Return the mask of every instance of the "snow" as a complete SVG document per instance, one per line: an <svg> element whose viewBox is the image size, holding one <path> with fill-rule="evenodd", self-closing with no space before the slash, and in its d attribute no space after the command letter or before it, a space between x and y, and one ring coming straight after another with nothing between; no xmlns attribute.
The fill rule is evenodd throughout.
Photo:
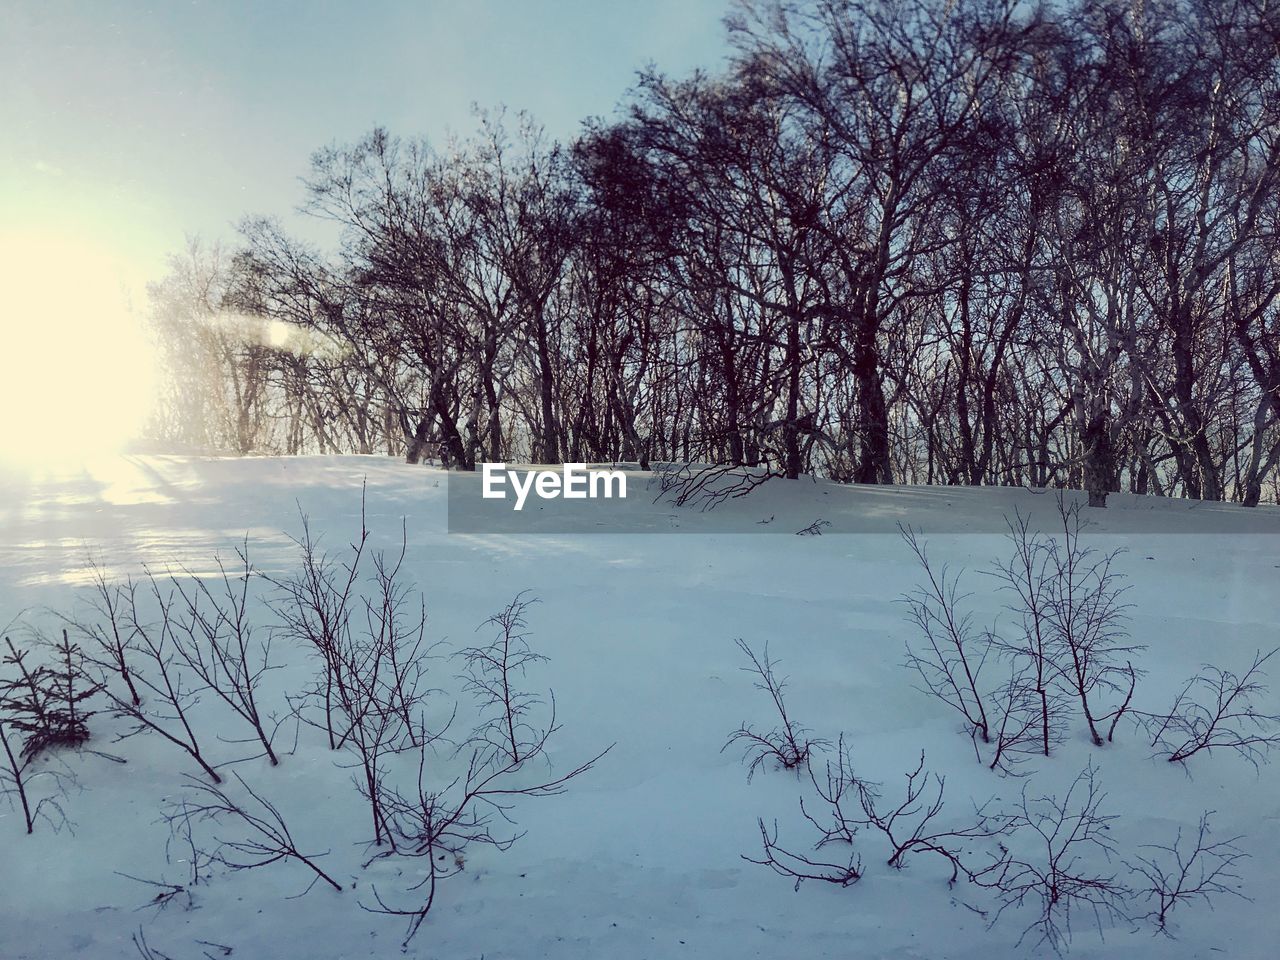
<svg viewBox="0 0 1280 960"><path fill-rule="evenodd" d="M0 474L0 622L51 623L46 607L69 612L85 589L85 558L95 556L117 576L177 562L200 574L247 537L255 567L271 574L293 569L300 510L335 548L357 531L363 484L374 541L390 548L407 520L408 571L427 596L430 636L455 649L474 644L476 626L524 589L541 600L529 613L533 646L551 660L531 671L530 688L554 690L561 730L551 757L562 772L616 742L610 753L559 797L522 800L513 813L525 835L509 851L471 850L462 875L446 882L407 955L438 958L956 958L1027 957L1048 953L1019 940L1031 917L1009 912L991 929L977 912L993 906L986 891L946 882L948 871L924 857L890 870L877 836L860 836L867 875L853 887L790 883L739 855L759 855L758 816L777 821L783 839L806 844L796 775L765 768L749 784L737 750L720 748L744 720L770 726L773 719L732 641L738 637L780 659L794 715L821 737L846 732L859 773L895 792L924 749L930 769L946 776L947 810L961 816L973 800L1062 791L1092 757L1121 851L1171 839L1213 809L1217 836L1245 835L1244 899L1227 897L1174 914L1174 942L1137 925L1076 923L1072 957L1274 956L1280 922L1271 900L1280 882L1280 770L1225 755L1195 758L1185 769L1152 757L1148 742L1127 726L1110 747L1091 748L1077 726L1057 756L1033 764L1030 780L1002 778L980 766L948 710L917 691L902 661L909 630L899 598L918 582L918 567L895 527L901 521L924 531L932 557L976 570L1004 552L1003 517L1017 509L1049 524L1052 499L1026 489L858 488L780 480L706 514L652 502L657 489L637 472L626 501L606 504L626 523L685 535L582 533L446 534L447 484L479 482L377 457L225 459L137 456L103 459L73 471ZM177 750L149 736L114 742L112 719L98 716L92 746L127 759L123 766L87 753L66 757L81 786L63 804L75 829L24 836L20 814L0 806L0 956L10 960L133 957L130 937L141 925L151 946L180 960L227 944L238 958L361 958L399 955L404 923L368 913L371 883L390 893L416 882L419 864L382 861L365 870L366 815L349 775L308 728L277 769L255 759L234 768L283 811L295 836L348 890L312 889L305 870L290 862L212 879L194 890L194 907L142 908L155 891L118 874L181 880L182 868L165 862L167 828L159 818L193 768ZM1156 710L1206 661L1242 669L1257 650L1280 646L1279 511L1115 496L1090 535L1100 547L1123 546L1134 640L1147 645L1137 705ZM314 670L303 651L278 645L272 695L302 686ZM532 528L572 530L577 502L541 503ZM820 518L831 521L821 537L735 533L765 518L788 535ZM971 575L978 621L998 616L1005 600ZM242 733L207 696L200 708L210 730ZM210 752L225 763L248 749L210 737ZM441 663L435 676L449 683L457 666Z"/></svg>

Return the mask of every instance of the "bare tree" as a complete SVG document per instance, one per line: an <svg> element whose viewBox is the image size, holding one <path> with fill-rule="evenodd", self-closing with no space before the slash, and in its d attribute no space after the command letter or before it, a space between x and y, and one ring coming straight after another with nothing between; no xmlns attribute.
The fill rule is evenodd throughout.
<svg viewBox="0 0 1280 960"><path fill-rule="evenodd" d="M993 717L990 769L1012 774L1020 762L1035 754L1048 755L1045 744L1051 738L1055 742L1061 738L1061 724L1057 710L1050 714L1048 704L1058 705L1065 698L1055 689L1050 694L1027 665L1014 660L1010 665L1010 679L992 693ZM1045 725L1051 715L1052 719L1047 730Z"/></svg>
<svg viewBox="0 0 1280 960"><path fill-rule="evenodd" d="M1013 520L1006 519L1012 555L1008 560L995 562L990 572L1016 599L1010 610L1019 620L1020 632L1011 640L1001 637L1001 645L1015 663L1013 684L1030 688L1037 700L1039 746L1044 756L1049 756L1052 743L1058 739L1058 711L1054 707L1060 705L1054 660L1055 635L1051 619L1050 553L1045 540L1030 528L1030 518L1018 512ZM1024 695L1025 690L1011 691L1008 703Z"/></svg>
<svg viewBox="0 0 1280 960"><path fill-rule="evenodd" d="M591 121L571 145L548 141L531 118L479 110L477 130L442 149L377 128L356 142L319 149L306 178L306 212L338 225L335 248L314 250L262 216L244 221L244 249L233 254L193 243L152 295L172 376L159 424L174 437L236 450L381 449L420 463L435 449L452 468L498 459L668 461L672 497L703 508L759 485L757 478L820 474L840 482L994 483L1086 489L1091 507L1118 491L1260 503L1280 471L1280 363L1274 246L1280 154L1274 141L1277 28L1272 10L1254 0L1175 0L1129 9L1116 3L910 0L750 0L726 18L731 53L720 71L679 78L648 69L615 118ZM284 329L311 347L282 349L269 334Z"/></svg>
<svg viewBox="0 0 1280 960"><path fill-rule="evenodd" d="M1047 541L1049 576L1047 584L1047 605L1054 643L1058 651L1053 662L1066 687L1078 701L1095 746L1105 743L1111 741L1119 721L1131 704L1138 673L1127 658L1143 648L1131 642L1124 628L1126 607L1121 601L1124 590L1119 573L1112 568L1121 550L1104 553L1081 542L1082 524L1079 505L1059 497L1058 506L1063 536ZM1109 695L1122 698L1108 709L1099 705L1099 698Z"/></svg>
<svg viewBox="0 0 1280 960"><path fill-rule="evenodd" d="M345 563L321 551L307 518L302 516L302 535L297 541L300 554L300 570L295 576L272 581L281 594L271 605L290 637L311 647L321 660L322 675L314 696L321 701L324 725L330 749L340 746L335 714L343 697L344 661L351 659L346 650L360 600L358 584L364 572L363 565L369 533L365 521L362 501L361 527L358 538L350 546Z"/></svg>
<svg viewBox="0 0 1280 960"><path fill-rule="evenodd" d="M274 581L281 594L272 604L288 635L311 646L321 657L322 673L319 683L303 700L320 702L331 749L350 748L355 757L357 785L370 806L375 845L396 841L386 822L384 777L386 756L404 749L422 747L443 735L443 731L429 732L420 714L428 691L423 685L431 647L426 641L426 604L403 580L403 563L407 547L407 533L402 525L400 549L396 555L370 554L362 501L361 532L342 560L321 552L305 518L300 541L301 570L295 577Z"/></svg>
<svg viewBox="0 0 1280 960"><path fill-rule="evenodd" d="M919 562L927 581L906 597L911 620L925 641L918 649L908 642L908 664L923 680L923 690L962 714L981 761L979 743L992 746L991 768L1005 770L1033 751L1047 756L1062 734L1062 718L1069 701L1077 703L1095 746L1111 741L1120 720L1130 709L1139 673L1130 659L1144 647L1131 641L1125 629L1126 607L1121 601L1125 587L1114 564L1119 551L1104 553L1083 542L1079 506L1058 497L1061 536L1042 536L1031 531L1029 518L1018 516L1008 523L1013 556L995 563L989 573L1017 599L1008 609L1018 618L1017 633L1009 634L998 625L980 632L960 606L968 598L959 591L960 575L933 566L924 546L909 529L902 533ZM1008 681L994 688L981 679L987 661L999 658L1008 661Z"/></svg>
<svg viewBox="0 0 1280 960"><path fill-rule="evenodd" d="M982 763L1005 772L1038 748L1048 756L1050 741L1058 739L1060 724L1057 717L1062 698L1053 681L1054 665L1046 645L1047 625L1038 607L1022 608L1024 637L1010 642L993 629L978 633L969 615L960 611L959 576L951 577L946 567L935 573L924 547L909 530L903 534L922 566L928 582L907 598L911 619L925 639L925 648L918 654L908 643L908 663L924 681L924 690L963 714ZM994 653L1009 660L1009 679L995 688L980 684L983 670ZM990 747L990 760L984 759L978 741ZM1020 546L1027 547L1025 526Z"/></svg>

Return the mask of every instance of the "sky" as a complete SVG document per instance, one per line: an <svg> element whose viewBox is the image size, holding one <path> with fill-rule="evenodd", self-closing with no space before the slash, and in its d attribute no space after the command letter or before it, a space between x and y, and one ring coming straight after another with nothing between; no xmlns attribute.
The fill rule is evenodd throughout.
<svg viewBox="0 0 1280 960"><path fill-rule="evenodd" d="M729 0L425 0L398 2L143 2L0 0L0 232L21 245L30 237L104 251L129 287L142 290L190 234L230 240L233 223L246 214L288 215L302 199L298 182L313 151L328 143L354 140L378 124L404 136L426 136L434 141L471 128L471 104L527 109L556 137L572 136L583 117L610 114L641 68L651 61L674 75L719 64L726 51L721 21Z"/></svg>

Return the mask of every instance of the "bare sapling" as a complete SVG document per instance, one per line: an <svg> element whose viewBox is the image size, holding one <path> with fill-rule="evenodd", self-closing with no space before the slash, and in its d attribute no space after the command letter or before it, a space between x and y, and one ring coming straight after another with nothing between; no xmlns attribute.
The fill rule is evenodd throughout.
<svg viewBox="0 0 1280 960"><path fill-rule="evenodd" d="M1031 905L1036 909L1035 919L1025 928L1021 942L1033 935L1037 936L1035 947L1046 945L1059 954L1070 945L1074 925L1082 914L1091 917L1100 933L1106 921L1127 920L1126 901L1129 892L1114 870L1107 869L1117 851L1109 831L1116 817L1100 811L1105 798L1091 763L1077 776L1064 795L1031 797L1024 785L1019 808L1005 821L1016 842L1017 850L1003 849L996 865L974 881L994 891L1000 906L990 922L994 924L1007 910Z"/></svg>
<svg viewBox="0 0 1280 960"><path fill-rule="evenodd" d="M1059 688L1043 686L1033 667L1023 658L1009 658L1009 680L990 695L993 708L990 769L1006 773L1017 773L1019 764L1033 755L1046 755L1047 744L1057 743L1061 738L1060 705L1063 697Z"/></svg>
<svg viewBox="0 0 1280 960"><path fill-rule="evenodd" d="M1143 648L1131 642L1125 628L1127 606L1121 602L1125 588L1114 565L1122 550L1103 552L1082 542L1083 523L1078 502L1069 504L1060 496L1058 504L1063 537L1047 541L1049 572L1047 587L1048 622L1057 651L1052 661L1066 687L1078 702L1094 745L1112 741L1118 723L1131 705L1138 675L1130 659ZM1102 703L1110 698L1110 707Z"/></svg>
<svg viewBox="0 0 1280 960"><path fill-rule="evenodd" d="M357 787L369 805L374 845L396 850L396 835L389 828L383 802L388 793L383 783L388 757L403 751L427 746L443 735L443 731L429 732L423 713L430 690L424 685L433 648L426 639L426 601L405 580L404 561L407 550L407 532L402 525L400 549L396 554L373 553L367 549L369 535L362 508L361 533L341 561L322 552L304 519L301 571L292 578L275 582L282 592L273 605L288 635L312 647L320 656L323 670L318 684L295 709L304 712L308 702L321 704L323 726L332 749L350 751Z"/></svg>
<svg viewBox="0 0 1280 960"><path fill-rule="evenodd" d="M423 703L431 691L422 686L434 647L426 639L427 611L424 597L403 581L402 572L407 550L407 531L402 524L400 548L394 559L383 553L374 553L373 597L365 601L367 633L372 639L371 647L385 660L386 668L380 675L377 688L372 692L374 710L398 717L400 743L406 748L420 747L419 732L423 725L420 715Z"/></svg>
<svg viewBox="0 0 1280 960"><path fill-rule="evenodd" d="M362 498L360 535L349 545L346 559L341 561L322 550L306 516L301 517L302 533L296 541L300 554L300 570L292 577L271 580L279 592L272 605L288 636L310 647L321 658L322 676L312 696L322 705L322 724L331 750L339 749L340 741L336 712L342 699L343 665L350 660L350 635L360 602L358 584L363 575L369 532L365 522Z"/></svg>
<svg viewBox="0 0 1280 960"><path fill-rule="evenodd" d="M859 881L863 874L863 861L855 846L855 838L863 823L855 814L860 794L868 785L853 773L852 756L841 733L834 748L834 758L827 757L820 780L812 759L806 765L817 800L806 804L804 796L799 801L801 814L815 830L818 839L807 849L781 845L776 819L770 828L762 817L757 820L763 853L759 858L741 855L748 862L765 866L791 881L795 890L808 879L847 887Z"/></svg>
<svg viewBox="0 0 1280 960"><path fill-rule="evenodd" d="M907 664L920 678L923 690L949 706L963 717L966 730L975 742L975 751L982 757L976 743L988 744L991 740L991 720L987 706L988 692L980 685L983 669L993 650L993 640L990 632L976 629L969 614L961 612L960 607L968 595L959 592L960 574L952 575L947 564L937 568L929 558L926 547L911 529L903 527L902 537L915 555L925 575L925 582L905 597L910 621L916 626L920 639L916 644L907 643Z"/></svg>
<svg viewBox="0 0 1280 960"><path fill-rule="evenodd" d="M176 652L205 690L217 697L252 729L252 740L258 742L272 767L280 763L272 742L280 722L265 715L260 701L262 679L271 669L271 633L255 629L249 615L250 583L254 575L246 542L237 549L237 565L229 570L220 557L216 562L219 574L213 584L184 570L185 577L170 575L175 605L171 626Z"/></svg>
<svg viewBox="0 0 1280 960"><path fill-rule="evenodd" d="M749 782L761 765L771 760L784 769L795 770L807 763L814 749L829 745L826 741L810 738L808 729L795 721L789 713L784 698L787 679L778 677L775 670L779 661L770 659L767 642L759 656L740 638L734 642L750 662L750 666L740 668L755 676L754 686L768 695L777 717L778 725L765 732L758 731L752 724L745 723L732 733L721 751L737 744L743 748Z"/></svg>
<svg viewBox="0 0 1280 960"><path fill-rule="evenodd" d="M305 867L314 876L304 892L309 892L315 884L322 881L340 894L342 886L316 862L325 854L305 853L298 847L282 814L272 802L256 791L237 773L232 774L247 797L243 799L234 798L223 786L206 784L188 777L187 796L165 815L171 827L190 831L195 823L212 822L216 827L225 825L243 831L232 838L215 838L216 847L206 855L234 871L251 870L282 861L292 861Z"/></svg>
<svg viewBox="0 0 1280 960"><path fill-rule="evenodd" d="M1008 560L996 561L991 572L1005 589L1013 593L1017 600L1008 608L1019 620L1019 629L1011 640L996 634L1003 649L1013 662L1018 685L1025 689L1028 685L1036 700L1040 752L1046 757L1060 737L1059 712L1052 708L1060 701L1060 690L1055 682L1057 673L1054 663L1054 634L1050 621L1050 553L1044 539L1030 529L1029 518L1017 511L1013 520L1006 519L1012 555ZM1015 697L1004 698L1008 702Z"/></svg>
<svg viewBox="0 0 1280 960"><path fill-rule="evenodd" d="M4 793L16 795L23 815L27 834L34 833L34 825L39 812L39 803L33 805L27 784L27 770L32 758L22 756L21 751L15 752L10 742L5 723L0 718L0 743L3 747L6 761L0 786Z"/></svg>
<svg viewBox="0 0 1280 960"><path fill-rule="evenodd" d="M975 807L971 821L948 827L939 821L944 808L945 778L925 769L925 755L922 750L917 766L905 774L906 784L902 799L896 803L885 803L878 787L862 781L858 787L858 798L863 816L862 823L880 832L888 842L890 853L886 864L901 870L909 855L922 853L936 855L950 866L949 884L954 884L962 873L971 881L978 883L1002 869L1003 861L998 859L979 868L972 866L966 856L970 844L1006 835L1017 825L1013 818L988 811L991 802Z"/></svg>
<svg viewBox="0 0 1280 960"><path fill-rule="evenodd" d="M513 808L520 799L554 796L563 792L569 782L591 769L612 746L563 774L554 775L547 746L559 730L554 695L548 693L546 718L537 722L532 708L543 701L521 689L528 666L548 660L532 649L526 612L534 601L522 593L481 625L495 631L490 643L460 651L465 686L477 701L481 721L472 734L444 757L440 751L449 723L429 734L424 721L418 722L416 779L407 785L397 782L374 753L382 733L381 719L396 718L399 698L380 695L353 732L352 743L367 775L356 782L375 817L374 858L398 856L422 860L427 872L421 881L405 892L414 896L411 904L400 906L373 890L375 905L365 906L373 912L407 918L406 944L417 932L435 902L437 885L463 869L465 848L476 843L506 850L520 837L513 827Z"/></svg>
<svg viewBox="0 0 1280 960"><path fill-rule="evenodd" d="M513 808L521 798L541 798L562 794L570 782L588 771L612 749L612 745L560 776L528 775L530 768L546 769L549 762L547 749L550 739L559 729L553 713L547 726L522 746L519 758L513 758L506 745L489 737L477 737L460 747L460 756L465 758L465 771L452 780L436 779L435 765L430 763L431 743L421 747L415 783L406 789L397 788L383 778L376 787L383 792L379 804L394 840L390 849L376 856L400 855L424 861L426 876L406 892L418 895L410 906L393 906L374 887L375 906L365 908L372 912L409 919L404 944L414 937L434 904L438 883L455 875L463 869L465 848L472 845L488 845L506 851L521 835L514 831Z"/></svg>
<svg viewBox="0 0 1280 960"><path fill-rule="evenodd" d="M302 536L297 539L302 561L295 576L271 581L279 591L271 603L285 635L316 651L321 661L321 674L315 686L293 704L297 716L323 728L334 751L351 745L359 756L364 790L374 805L380 792L374 785L384 755L420 746L429 735L421 715L430 690L424 685L434 646L426 640L427 613L424 598L405 581L404 566L408 533L402 523L399 550L393 554L371 551L362 500L360 533L340 557L323 552L304 515ZM380 841L386 837L375 806L375 832ZM321 720L309 720L314 704L319 706Z"/></svg>
<svg viewBox="0 0 1280 960"><path fill-rule="evenodd" d="M100 664L102 689L116 715L131 721L132 727L117 738L124 739L146 732L153 733L184 752L216 784L223 779L206 757L189 713L198 701L197 691L188 683L180 664L173 633L173 591L166 591L154 576L146 579L147 597L139 598L139 584L130 579L107 588L113 591L113 602L102 606L103 615L109 618L106 624L77 623L82 632L98 631L110 635L129 635L134 664L129 674L133 682L122 689L118 688L119 673ZM155 609L153 617L148 617L142 608L142 601L149 598ZM146 694L135 699L135 693Z"/></svg>
<svg viewBox="0 0 1280 960"><path fill-rule="evenodd" d="M489 628L494 631L493 639L485 645L467 648L457 652L464 665L464 689L478 700L483 722L477 736L498 740L493 745L506 753L513 762L518 762L527 750L530 739L539 733L527 720L531 710L543 701L540 697L521 690L521 681L526 680L529 666L548 660L546 656L535 652L530 645L526 612L538 599L525 599L527 591L522 591L500 611L484 621L476 630Z"/></svg>
<svg viewBox="0 0 1280 960"><path fill-rule="evenodd" d="M83 618L64 617L65 622L91 643L86 656L95 666L116 676L124 686L133 705L141 705L141 697L129 662L135 655L136 634L129 628L127 614L132 605L132 583L123 584L110 581L104 568L92 559L88 564L93 588L88 604L92 612L91 616Z"/></svg>
<svg viewBox="0 0 1280 960"><path fill-rule="evenodd" d="M0 766L0 795L12 801L16 798L16 805L22 814L27 835L34 833L36 823L43 820L56 832L69 823L60 802L73 782L69 772L52 767L49 761L34 754L26 754L11 740L5 719L0 716L0 747L3 751ZM37 790L46 782L53 788L47 792Z"/></svg>
<svg viewBox="0 0 1280 960"><path fill-rule="evenodd" d="M1031 530L1029 518L1019 514L1007 522L1012 555L987 571L1013 599L1006 608L1016 619L1014 627L998 623L983 631L974 626L971 614L960 609L969 595L959 593L960 575L934 566L923 544L906 528L902 534L924 571L926 581L905 598L918 639L908 642L908 664L922 680L922 689L961 714L978 758L991 768L1008 774L1032 754L1048 756L1062 739L1072 705L1084 719L1093 744L1100 746L1113 740L1120 720L1130 713L1138 676L1132 658L1144 648L1129 639L1123 581L1115 565L1119 550L1105 553L1083 543L1079 507L1058 499L1061 534L1049 538ZM995 685L988 679L992 661L1004 661L1008 679Z"/></svg>
<svg viewBox="0 0 1280 960"><path fill-rule="evenodd" d="M1152 744L1169 762L1184 763L1200 753L1210 754L1215 750L1236 753L1257 767L1268 759L1269 752L1280 743L1280 715L1259 709L1259 701L1269 694L1264 667L1279 652L1278 648L1266 653L1257 652L1246 669L1239 673L1207 665L1186 683L1166 713L1138 713L1139 722L1148 730Z"/></svg>
<svg viewBox="0 0 1280 960"><path fill-rule="evenodd" d="M1126 864L1141 880L1135 892L1151 905L1151 910L1141 918L1153 922L1159 932L1172 936L1169 927L1170 914L1182 904L1199 901L1211 907L1215 896L1226 895L1248 899L1240 890L1241 877L1235 871L1236 866L1249 856L1237 844L1244 838L1236 836L1214 841L1210 823L1213 812L1207 811L1201 815L1196 832L1186 838L1180 826L1173 842L1168 845L1145 845L1143 849L1151 852Z"/></svg>

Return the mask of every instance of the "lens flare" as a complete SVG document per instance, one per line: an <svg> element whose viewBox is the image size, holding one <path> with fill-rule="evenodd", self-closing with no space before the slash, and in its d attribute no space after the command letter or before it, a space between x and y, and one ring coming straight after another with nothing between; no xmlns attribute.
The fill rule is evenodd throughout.
<svg viewBox="0 0 1280 960"><path fill-rule="evenodd" d="M61 238L0 235L0 410L0 459L18 463L61 464L120 450L141 431L151 408L156 380L155 351L135 310L131 307L121 265L103 251Z"/></svg>

